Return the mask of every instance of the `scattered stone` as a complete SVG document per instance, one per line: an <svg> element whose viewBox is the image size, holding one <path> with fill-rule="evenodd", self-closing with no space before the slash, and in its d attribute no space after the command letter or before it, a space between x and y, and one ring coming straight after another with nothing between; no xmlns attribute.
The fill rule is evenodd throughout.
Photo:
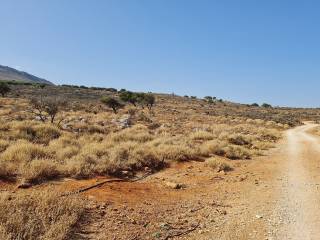
<svg viewBox="0 0 320 240"><path fill-rule="evenodd" d="M118 123L119 127L123 128L127 128L131 126L131 116L129 114L125 114L127 115L121 116L123 117L119 119Z"/></svg>
<svg viewBox="0 0 320 240"><path fill-rule="evenodd" d="M167 187L174 189L181 189L186 187L186 185L172 182L167 182L165 183Z"/></svg>
<svg viewBox="0 0 320 240"><path fill-rule="evenodd" d="M26 189L32 187L32 184L28 182L23 182L17 186L19 187L17 188Z"/></svg>

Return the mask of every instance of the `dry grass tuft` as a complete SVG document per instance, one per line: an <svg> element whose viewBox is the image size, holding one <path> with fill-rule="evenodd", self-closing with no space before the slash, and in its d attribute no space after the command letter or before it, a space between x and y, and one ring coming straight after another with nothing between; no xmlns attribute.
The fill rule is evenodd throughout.
<svg viewBox="0 0 320 240"><path fill-rule="evenodd" d="M72 232L75 225L84 213L84 203L79 197L60 197L55 191L50 189L45 190L34 190L26 192L21 192L13 194L9 193L4 193L0 195L0 235L1 239L10 240L20 239L31 240L36 239L59 240L68 239Z"/></svg>
<svg viewBox="0 0 320 240"><path fill-rule="evenodd" d="M24 165L21 165L19 171L20 175L26 182L33 183L37 183L56 178L61 174L58 169L58 165L55 163L47 159L38 159L32 161L28 164Z"/></svg>
<svg viewBox="0 0 320 240"><path fill-rule="evenodd" d="M206 165L211 168L217 170L219 172L223 171L227 172L228 171L232 171L233 169L231 165L225 160L219 159L214 157L206 160Z"/></svg>
<svg viewBox="0 0 320 240"><path fill-rule="evenodd" d="M4 99L0 111L1 120L0 127L0 177L22 179L29 182L38 183L59 177L65 177L86 178L98 175L121 175L124 170L132 175L147 168L156 171L175 161L184 161L200 159L204 157L220 156L231 159L248 159L261 153L261 151L269 149L281 136L280 131L285 129L285 124L281 124L270 119L251 119L246 116L247 107L237 106L227 103L215 105L215 112L212 112L212 107L200 100L189 101L184 98L158 95L156 105L152 112L139 107L127 106L116 115L101 107L99 102L95 102L93 97L85 95L60 114L64 117L59 127L50 124L35 120L34 116L24 111L28 103L25 99ZM128 119L130 127L118 125L124 119ZM70 89L70 96L76 90ZM28 89L32 92L36 89Z"/></svg>
<svg viewBox="0 0 320 240"><path fill-rule="evenodd" d="M20 163L29 162L35 159L37 159L49 157L49 154L43 146L30 143L31 142L22 141L18 141L11 145L2 153L1 158L2 161L9 161L17 163Z"/></svg>

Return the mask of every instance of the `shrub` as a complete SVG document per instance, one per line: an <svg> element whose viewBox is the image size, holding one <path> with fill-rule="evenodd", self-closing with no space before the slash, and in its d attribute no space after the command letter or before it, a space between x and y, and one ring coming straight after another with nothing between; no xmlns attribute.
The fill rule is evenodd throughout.
<svg viewBox="0 0 320 240"><path fill-rule="evenodd" d="M26 140L38 143L42 143L47 144L52 140L60 137L61 133L61 130L57 127L53 125L49 124L41 124L37 125L31 122L24 121L26 122L19 122L12 124L13 131L12 132L13 137L17 139L26 139Z"/></svg>
<svg viewBox="0 0 320 240"><path fill-rule="evenodd" d="M20 239L30 240L37 239L53 239L58 240L69 239L76 224L84 214L85 206L83 200L75 196L62 197L53 189L49 188L49 189L34 190L26 192L17 192L13 194L9 193L2 193L0 196L0 233L1 239L11 239L9 240Z"/></svg>
<svg viewBox="0 0 320 240"><path fill-rule="evenodd" d="M101 102L110 108L112 108L113 112L116 114L119 109L123 107L123 106L119 101L114 98L110 97L103 97L101 100Z"/></svg>
<svg viewBox="0 0 320 240"><path fill-rule="evenodd" d="M226 155L225 154L225 150L224 148L228 145L226 144L228 143L215 140L211 140L211 141L206 142L200 146L200 151L201 155L206 156L211 156L209 155L214 154L220 156Z"/></svg>
<svg viewBox="0 0 320 240"><path fill-rule="evenodd" d="M45 124L41 124L39 125L38 125L33 128L35 132L35 140L37 141L35 142L48 144L51 140L59 138L61 135L61 131L58 127L51 125Z"/></svg>
<svg viewBox="0 0 320 240"><path fill-rule="evenodd" d="M143 100L146 105L150 111L155 103L155 98L153 94L147 93L149 94L146 94L144 95L144 99Z"/></svg>
<svg viewBox="0 0 320 240"><path fill-rule="evenodd" d="M10 161L18 163L29 162L35 159L37 159L49 157L48 153L43 146L38 145L23 141L17 141L17 142L9 146L1 155L1 159L5 161Z"/></svg>
<svg viewBox="0 0 320 240"><path fill-rule="evenodd" d="M32 183L38 183L47 180L53 179L60 175L58 169L57 164L56 164L51 161L47 159L41 159L37 160L34 160L29 163L21 165L19 171L20 175L25 179L25 181Z"/></svg>
<svg viewBox="0 0 320 240"><path fill-rule="evenodd" d="M12 130L13 128L12 134L14 138L19 139L25 139L31 141L32 141L35 139L36 133L31 122L14 122L12 125Z"/></svg>
<svg viewBox="0 0 320 240"><path fill-rule="evenodd" d="M211 140L215 138L215 137L212 133L205 131L196 131L190 134L190 138L193 140Z"/></svg>
<svg viewBox="0 0 320 240"><path fill-rule="evenodd" d="M4 96L11 91L11 89L7 83L1 82L0 83L0 95L1 93L2 97L6 97Z"/></svg>
<svg viewBox="0 0 320 240"><path fill-rule="evenodd" d="M206 160L206 165L213 169L216 169L218 172L223 171L230 171L234 169L227 163L227 161L220 159L215 158L211 158Z"/></svg>
<svg viewBox="0 0 320 240"><path fill-rule="evenodd" d="M5 161L0 161L0 179L7 180L9 180L15 176L15 166L11 163L9 163Z"/></svg>
<svg viewBox="0 0 320 240"><path fill-rule="evenodd" d="M6 149L9 145L9 141L8 141L1 139L0 140L0 152L2 152L6 150Z"/></svg>
<svg viewBox="0 0 320 240"><path fill-rule="evenodd" d="M136 106L137 100L138 102L137 95L135 93L128 91L124 91L120 92L120 96L119 94L121 100L125 102L131 103L132 105Z"/></svg>
<svg viewBox="0 0 320 240"><path fill-rule="evenodd" d="M156 150L158 157L163 161L182 161L193 160L197 159L197 155L194 149L184 144L174 145L166 145L162 144L157 147Z"/></svg>
<svg viewBox="0 0 320 240"><path fill-rule="evenodd" d="M272 108L272 106L270 104L264 103L261 105L263 108Z"/></svg>
<svg viewBox="0 0 320 240"><path fill-rule="evenodd" d="M40 98L32 98L30 101L30 106L29 111L35 115L37 117L43 122L44 122L48 119L50 119L50 122L53 123L57 115L61 109L62 107L66 105L66 101L60 98L61 99L51 97L47 97L45 98L41 96Z"/></svg>
<svg viewBox="0 0 320 240"><path fill-rule="evenodd" d="M230 145L224 148L225 156L226 157L230 159L250 159L251 155L248 150L240 146L236 146Z"/></svg>
<svg viewBox="0 0 320 240"><path fill-rule="evenodd" d="M238 134L234 134L228 137L228 139L229 143L236 145L241 145L239 146L245 145L249 145L251 144L247 137L243 136L245 135Z"/></svg>
<svg viewBox="0 0 320 240"><path fill-rule="evenodd" d="M92 176L94 176L95 173L96 175L97 158L98 157L93 154L85 154L81 153L81 154L75 156L68 160L65 167L65 174L76 178L86 178Z"/></svg>
<svg viewBox="0 0 320 240"><path fill-rule="evenodd" d="M153 135L149 133L148 129L145 126L141 125L135 125L134 127L125 129L116 133L113 133L109 135L110 140L117 143L129 141L139 142L141 143L145 142L150 141L153 139Z"/></svg>

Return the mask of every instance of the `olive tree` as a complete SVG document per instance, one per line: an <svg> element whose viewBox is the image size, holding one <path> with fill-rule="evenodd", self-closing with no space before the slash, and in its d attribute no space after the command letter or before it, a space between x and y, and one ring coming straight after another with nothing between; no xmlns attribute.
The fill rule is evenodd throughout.
<svg viewBox="0 0 320 240"><path fill-rule="evenodd" d="M42 122L46 122L48 119L53 124L55 120L57 115L61 109L62 107L66 105L66 101L65 100L51 97L42 97L42 96L38 98L32 98L30 101L30 107L29 111L39 118Z"/></svg>
<svg viewBox="0 0 320 240"><path fill-rule="evenodd" d="M135 106L136 106L137 100L138 102L137 94L129 91L122 91L119 96L122 101L127 102Z"/></svg>
<svg viewBox="0 0 320 240"><path fill-rule="evenodd" d="M110 97L103 97L102 99L101 97L101 102L110 108L112 108L113 111L116 115L118 111L118 110L123 107L123 103L122 105L117 99Z"/></svg>

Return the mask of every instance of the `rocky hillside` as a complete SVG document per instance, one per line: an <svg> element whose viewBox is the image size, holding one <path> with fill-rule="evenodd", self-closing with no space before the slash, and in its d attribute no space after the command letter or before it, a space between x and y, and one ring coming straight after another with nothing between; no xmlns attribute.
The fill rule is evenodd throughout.
<svg viewBox="0 0 320 240"><path fill-rule="evenodd" d="M20 71L10 67L0 65L0 80L9 81L19 81L37 83L44 83L42 84L54 85L51 82L41 78L37 77L26 72Z"/></svg>

